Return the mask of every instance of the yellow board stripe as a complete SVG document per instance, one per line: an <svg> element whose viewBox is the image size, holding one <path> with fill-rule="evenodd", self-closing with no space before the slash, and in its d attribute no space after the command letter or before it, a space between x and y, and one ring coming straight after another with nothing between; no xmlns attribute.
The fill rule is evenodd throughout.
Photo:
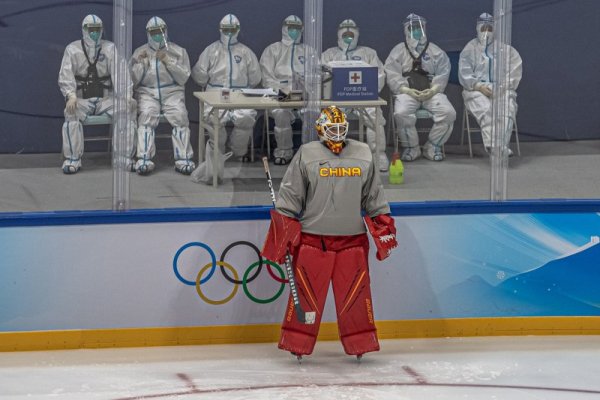
<svg viewBox="0 0 600 400"><path fill-rule="evenodd" d="M0 332L0 351L52 350L65 349L185 345L253 343L276 342L279 338L280 324L264 324L262 325L242 325L220 326L113 329L18 332ZM486 336L555 335L600 335L600 317L515 317L513 318L483 318L416 320L382 321L375 322L380 339ZM319 336L319 340L337 340L338 336L337 323L328 322L321 325Z"/></svg>

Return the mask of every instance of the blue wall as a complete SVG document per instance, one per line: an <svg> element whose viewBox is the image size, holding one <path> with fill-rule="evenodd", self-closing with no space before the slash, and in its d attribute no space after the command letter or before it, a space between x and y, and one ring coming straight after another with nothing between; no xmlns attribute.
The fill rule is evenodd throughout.
<svg viewBox="0 0 600 400"><path fill-rule="evenodd" d="M519 128L522 136L563 140L600 138L600 73L600 1L593 0L514 0L513 43L524 59L524 77L519 90ZM96 13L105 21L105 38L112 38L112 2L107 0L30 0L26 1L0 0L0 49L0 73L3 85L0 98L0 153L39 152L59 152L61 147L61 127L64 102L57 85L57 78L64 47L81 36L80 25L85 14ZM159 15L168 21L171 39L187 49L193 64L205 47L218 38L217 25L222 16L229 12L235 13L242 21L241 40L255 51L258 57L267 45L280 39L280 22L289 14L303 15L303 1L297 0L136 0L134 6L133 48L145 43L145 23L153 15ZM361 28L361 44L374 47L383 61L393 46L403 39L401 22L408 13L415 12L428 18L430 39L449 52L458 51L474 36L474 22L479 13L492 10L493 0L457 0L445 2L433 0L377 0L369 2L362 0L325 0L323 48L335 45L336 27L340 20L349 17L355 19ZM198 120L197 105L190 93L198 87L191 81L187 84L189 116L193 122ZM447 92L460 115L462 104L459 87L451 84ZM455 141L459 135L458 126L451 140Z"/></svg>

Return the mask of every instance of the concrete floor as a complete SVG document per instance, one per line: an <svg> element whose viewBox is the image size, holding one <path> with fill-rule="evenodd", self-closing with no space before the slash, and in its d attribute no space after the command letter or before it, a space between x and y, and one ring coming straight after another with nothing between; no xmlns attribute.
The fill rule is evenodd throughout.
<svg viewBox="0 0 600 400"><path fill-rule="evenodd" d="M112 209L113 178L109 153L85 153L83 159L83 168L77 175L65 176L60 169L61 162L59 154L40 154L0 155L0 212L64 210L87 210ZM522 155L509 159L508 184L508 199L566 198L600 199L600 141L569 142L530 142L521 144ZM224 183L217 188L192 182L190 178L174 172L171 151L161 151L156 158L157 169L149 177L130 173L130 205L131 209L148 208L259 205L271 204L260 157L253 163L248 164L232 161L227 161ZM405 183L401 185L388 185L386 174L382 175L388 202L444 200L486 200L490 198L490 161L480 144L474 147L474 157L469 159L467 146L446 146L446 161L434 162L422 159L405 164ZM287 167L271 165L276 189Z"/></svg>

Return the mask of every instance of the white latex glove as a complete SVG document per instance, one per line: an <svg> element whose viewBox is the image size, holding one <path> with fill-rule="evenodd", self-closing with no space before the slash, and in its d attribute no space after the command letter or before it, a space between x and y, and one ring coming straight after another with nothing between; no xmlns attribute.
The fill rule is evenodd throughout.
<svg viewBox="0 0 600 400"><path fill-rule="evenodd" d="M422 101L420 100L421 92L415 89L407 87L408 86L402 86L400 89L400 93L409 95L417 100Z"/></svg>
<svg viewBox="0 0 600 400"><path fill-rule="evenodd" d="M149 65L149 57L146 51L142 51L135 59L134 57L134 62L137 63L143 64L146 67L150 66Z"/></svg>
<svg viewBox="0 0 600 400"><path fill-rule="evenodd" d="M74 93L70 93L68 97L66 104L66 109L67 113L72 114L76 113L77 105L77 97Z"/></svg>
<svg viewBox="0 0 600 400"><path fill-rule="evenodd" d="M491 85L483 83L478 83L475 85L475 89L479 91L486 96L486 97L491 98L493 94L493 89L492 91Z"/></svg>
<svg viewBox="0 0 600 400"><path fill-rule="evenodd" d="M425 101L431 99L435 94L439 93L439 86L437 85L433 85L432 87L421 92L419 98L420 101Z"/></svg>
<svg viewBox="0 0 600 400"><path fill-rule="evenodd" d="M161 49L156 52L156 57L165 65L170 62L170 58L168 55L166 50L162 49Z"/></svg>

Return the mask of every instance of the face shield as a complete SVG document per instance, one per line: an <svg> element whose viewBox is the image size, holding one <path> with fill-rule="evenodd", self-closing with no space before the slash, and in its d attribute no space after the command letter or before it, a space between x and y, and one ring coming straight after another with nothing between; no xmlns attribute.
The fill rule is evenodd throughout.
<svg viewBox="0 0 600 400"><path fill-rule="evenodd" d="M424 30L422 25L417 23L413 23L408 26L409 36L413 39L419 42L424 35Z"/></svg>
<svg viewBox="0 0 600 400"><path fill-rule="evenodd" d="M485 13L480 15L477 21L477 37L479 42L483 45L488 45L492 42L493 38L493 25L494 23L493 18L489 13Z"/></svg>
<svg viewBox="0 0 600 400"><path fill-rule="evenodd" d="M295 41L296 40L300 37L303 30L303 26L302 22L298 21L288 21L286 20L283 25L287 30L287 32L290 38Z"/></svg>
<svg viewBox="0 0 600 400"><path fill-rule="evenodd" d="M103 29L102 24L96 23L91 23L84 26L84 30L88 36L94 43L98 43L102 35Z"/></svg>
<svg viewBox="0 0 600 400"><path fill-rule="evenodd" d="M427 42L426 25L426 20L422 17L415 14L410 14L406 19L404 26L404 31L407 43L412 49L416 49L417 46L425 44Z"/></svg>
<svg viewBox="0 0 600 400"><path fill-rule="evenodd" d="M166 35L166 29L162 27L154 27L147 30L147 31L151 39L158 44L162 45L165 41Z"/></svg>
<svg viewBox="0 0 600 400"><path fill-rule="evenodd" d="M338 46L343 49L348 50L352 50L357 47L359 30L357 24L352 20L348 19L343 21L342 21L338 27Z"/></svg>

